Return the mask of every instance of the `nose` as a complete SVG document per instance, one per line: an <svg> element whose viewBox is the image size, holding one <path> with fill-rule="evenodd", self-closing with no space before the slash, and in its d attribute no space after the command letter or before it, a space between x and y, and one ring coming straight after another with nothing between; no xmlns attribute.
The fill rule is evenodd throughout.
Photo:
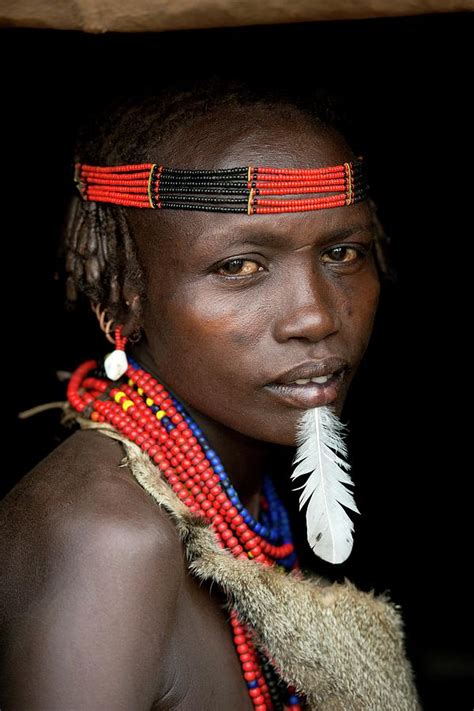
<svg viewBox="0 0 474 711"><path fill-rule="evenodd" d="M341 326L340 297L336 286L332 284L313 268L304 274L298 273L290 283L285 285L283 296L280 302L279 312L274 325L274 336L277 341L282 343L292 338L305 339L315 343L321 341L338 332Z"/></svg>

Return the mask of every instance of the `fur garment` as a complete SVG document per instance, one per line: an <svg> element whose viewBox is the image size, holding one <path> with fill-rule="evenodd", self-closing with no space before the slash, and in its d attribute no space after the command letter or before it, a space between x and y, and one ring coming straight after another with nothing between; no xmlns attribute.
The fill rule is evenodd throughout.
<svg viewBox="0 0 474 711"><path fill-rule="evenodd" d="M360 590L346 579L344 583L329 583L320 578L297 571L288 572L249 560L235 558L230 551L219 547L216 535L209 521L191 512L175 494L151 459L135 444L108 424L92 422L78 415L68 404L63 403L63 424L74 420L84 429L91 428L98 429L104 434L122 442L126 454L120 466L128 466L135 478L159 506L164 508L172 518L184 548L190 572L199 579L213 581L226 593L228 609L235 608L240 618L252 631L255 643L272 662L283 680L305 695L311 711L414 711L420 709L411 666L405 651L403 624L399 606L391 602L386 594L378 596Z"/></svg>

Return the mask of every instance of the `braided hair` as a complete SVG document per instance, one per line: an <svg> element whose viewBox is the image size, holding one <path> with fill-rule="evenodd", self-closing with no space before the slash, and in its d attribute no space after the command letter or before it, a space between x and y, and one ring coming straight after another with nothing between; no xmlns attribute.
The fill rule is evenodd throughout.
<svg viewBox="0 0 474 711"><path fill-rule="evenodd" d="M150 161L150 147L165 146L167 138L180 126L204 115L213 108L262 107L283 116L294 116L295 111L302 113L318 128L331 127L341 133L355 150L359 152L353 121L340 96L325 89L302 90L300 86L282 87L281 83L266 79L264 84L253 81L213 76L188 82L181 81L151 89L140 95L113 98L100 108L92 111L79 128L76 143L74 162L101 164L139 163ZM144 275L137 256L137 251L126 209L117 205L85 201L75 194L69 201L58 254L59 263L65 268L66 308L75 307L81 293L93 304L102 305L117 323L122 323L129 309L124 289L128 284L140 297L140 304L145 300ZM375 203L370 199L375 233L375 260L381 281L392 281L396 278L388 256L389 240L378 219ZM140 331L128 335L130 341L139 340Z"/></svg>

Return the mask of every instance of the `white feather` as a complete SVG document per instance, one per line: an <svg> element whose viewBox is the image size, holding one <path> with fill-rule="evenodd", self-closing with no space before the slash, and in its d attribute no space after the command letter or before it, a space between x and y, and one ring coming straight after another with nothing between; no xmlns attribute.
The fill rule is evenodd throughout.
<svg viewBox="0 0 474 711"><path fill-rule="evenodd" d="M306 516L308 542L315 554L324 560L333 563L342 563L350 555L353 544L352 534L354 527L343 506L360 514L351 491L344 485L354 485L346 470L350 470L350 466L347 461L347 448L343 438L346 427L327 405L306 410L298 424L296 436L297 448L293 463L295 467L291 475L292 481L304 474L309 474L308 478L303 486L297 489L303 489L299 502L300 511L308 500Z"/></svg>

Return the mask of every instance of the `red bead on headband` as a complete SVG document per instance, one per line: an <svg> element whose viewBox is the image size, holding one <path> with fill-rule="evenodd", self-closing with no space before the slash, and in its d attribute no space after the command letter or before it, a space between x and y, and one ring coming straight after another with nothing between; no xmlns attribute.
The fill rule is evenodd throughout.
<svg viewBox="0 0 474 711"><path fill-rule="evenodd" d="M76 163L75 181L83 199L133 207L161 209L177 209L256 214L308 211L353 204L367 198L368 188L363 169L363 161L360 156L357 160L339 165L313 169L258 167L239 167L226 169L208 170L175 169L151 163L105 167ZM308 198L288 198L288 196L310 194ZM270 199L266 196L285 196Z"/></svg>

